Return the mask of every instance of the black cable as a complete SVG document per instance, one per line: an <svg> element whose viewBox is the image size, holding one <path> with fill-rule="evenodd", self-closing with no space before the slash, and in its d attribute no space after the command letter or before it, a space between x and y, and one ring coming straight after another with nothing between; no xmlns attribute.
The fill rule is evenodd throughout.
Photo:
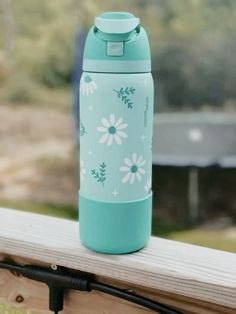
<svg viewBox="0 0 236 314"><path fill-rule="evenodd" d="M23 266L11 263L0 261L0 268L5 269L19 273L28 278L37 281L42 282L48 285L49 289L49 309L56 314L63 310L64 291L67 289L70 289L90 292L91 290L95 290L118 297L137 304L145 307L155 311L161 314L182 314L182 312L171 308L166 305L160 303L139 295L134 294L123 289L121 289L105 284L97 282L88 277L76 275L60 267L56 270L48 269L48 268L29 265Z"/></svg>
<svg viewBox="0 0 236 314"><path fill-rule="evenodd" d="M21 273L23 269L23 266L15 264L10 263L8 262L0 261L0 268L8 270L15 272L17 272Z"/></svg>
<svg viewBox="0 0 236 314"><path fill-rule="evenodd" d="M131 293L126 290L120 289L109 285L103 284L96 282L92 282L91 281L90 286L92 290L97 290L102 292L108 294L115 296L140 305L150 309L156 311L161 314L182 314L182 313L167 306L156 301L153 301L145 297Z"/></svg>

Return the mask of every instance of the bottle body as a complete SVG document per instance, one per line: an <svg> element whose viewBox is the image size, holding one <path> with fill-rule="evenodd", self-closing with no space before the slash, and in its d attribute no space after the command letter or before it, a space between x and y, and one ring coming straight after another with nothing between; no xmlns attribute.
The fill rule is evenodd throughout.
<svg viewBox="0 0 236 314"><path fill-rule="evenodd" d="M80 91L80 183L79 202L80 236L84 245L96 251L108 253L125 253L137 250L143 247L149 239L151 231L151 219L152 197L151 186L152 152L153 114L153 82L151 73L98 73L84 72L81 78Z"/></svg>

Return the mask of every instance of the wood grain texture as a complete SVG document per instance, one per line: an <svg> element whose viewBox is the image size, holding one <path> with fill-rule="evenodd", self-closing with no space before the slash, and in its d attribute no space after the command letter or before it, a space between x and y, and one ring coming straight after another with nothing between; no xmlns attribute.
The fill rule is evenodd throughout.
<svg viewBox="0 0 236 314"><path fill-rule="evenodd" d="M16 277L8 271L0 271L0 301L14 306L20 308L29 309L39 313L53 313L48 310L48 287L42 283L35 282L22 277ZM86 292L66 291L65 296L63 314L72 314L76 313L85 314L103 314L107 313L118 314L122 313L137 314L148 314L155 313L142 307L114 297L97 292L92 292L88 293Z"/></svg>
<svg viewBox="0 0 236 314"><path fill-rule="evenodd" d="M48 310L48 289L46 285L30 280L4 270L0 270L0 303L10 304L15 307L29 310L27 313L32 310L36 313L50 313ZM78 292L67 290L65 294L65 298L63 314L75 314L75 309L79 309L79 314L118 314L122 313L126 314L145 314L154 312L123 300L97 292L88 293L84 292ZM96 276L96 280L121 288L131 290L135 293L145 296L181 310L186 314L234 314L236 310L181 296L152 289L144 288L115 280L111 280L105 277ZM36 262L28 259L14 258L15 262L22 264L33 264ZM51 266L44 263L43 266ZM7 258L2 255L1 259Z"/></svg>
<svg viewBox="0 0 236 314"><path fill-rule="evenodd" d="M82 246L78 234L78 226L76 222L17 211L0 208L0 253L18 257L32 259L38 263L55 264L101 276L110 280L122 282L137 289L146 289L148 295L157 295L163 299L168 300L171 295L181 308L186 308L187 313L234 313L236 308L236 254L229 253L186 244L152 237L148 245L142 250L133 254L117 255L109 255L94 253ZM194 305L202 306L201 312L195 311ZM189 304L188 308L183 304Z"/></svg>

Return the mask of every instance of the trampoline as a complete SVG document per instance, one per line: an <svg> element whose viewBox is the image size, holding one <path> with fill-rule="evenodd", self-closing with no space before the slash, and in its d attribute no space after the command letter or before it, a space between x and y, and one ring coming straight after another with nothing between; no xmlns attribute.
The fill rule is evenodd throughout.
<svg viewBox="0 0 236 314"><path fill-rule="evenodd" d="M198 169L204 167L215 166L231 168L236 168L236 114L212 113L177 113L169 114L157 114L154 118L153 156L153 164L161 166L189 167L188 197L189 217L189 221L196 222L199 216Z"/></svg>

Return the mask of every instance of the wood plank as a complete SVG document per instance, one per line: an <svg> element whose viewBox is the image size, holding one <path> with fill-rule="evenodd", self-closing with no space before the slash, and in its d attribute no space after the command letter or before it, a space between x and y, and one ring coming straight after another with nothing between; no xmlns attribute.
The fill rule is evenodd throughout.
<svg viewBox="0 0 236 314"><path fill-rule="evenodd" d="M51 313L48 309L48 287L42 283L35 282L19 276L18 278L9 272L5 271L0 271L0 302L6 303L14 306L20 308L30 309L38 313ZM118 314L122 313L137 314L150 314L154 312L139 306L117 298L97 292L92 292L88 293L84 292L66 291L63 314L74 314L78 308L80 314L90 314L107 313Z"/></svg>
<svg viewBox="0 0 236 314"><path fill-rule="evenodd" d="M70 268L88 272L113 280L121 281L127 284L152 290L167 294L172 294L195 304L205 302L216 306L225 307L226 313L236 308L236 254L220 251L152 237L148 245L142 250L133 254L117 255L108 255L95 253L82 246L78 236L78 224L72 221L0 208L0 252L15 256L30 258L40 263L56 264Z"/></svg>
<svg viewBox="0 0 236 314"><path fill-rule="evenodd" d="M8 304L24 309L32 310L36 313L50 313L48 310L48 288L44 284L32 281L4 270L0 271L0 303ZM65 297L64 308L63 313L74 314L75 309L80 309L80 313L87 314L105 314L118 314L122 313L137 314L141 314L154 313L154 312L117 298L97 292L88 293L84 292L78 292L67 290ZM182 310L186 314L234 314L235 310L188 298L180 297L180 296L151 289L144 288L103 277L96 276L97 281L106 283L126 289L131 290L135 293L145 296L171 306ZM34 264L36 261L31 260L15 258L15 262L22 264ZM49 266L51 265L43 264L43 266ZM4 260L4 255L0 257Z"/></svg>

